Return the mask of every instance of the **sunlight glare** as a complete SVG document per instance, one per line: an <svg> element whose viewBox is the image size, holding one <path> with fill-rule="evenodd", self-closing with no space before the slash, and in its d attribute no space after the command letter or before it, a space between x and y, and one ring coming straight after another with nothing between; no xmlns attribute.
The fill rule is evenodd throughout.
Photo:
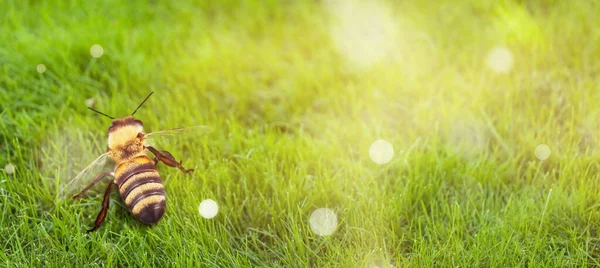
<svg viewBox="0 0 600 268"><path fill-rule="evenodd" d="M485 126L484 124L474 120L455 120L448 132L448 141L452 147L456 149L456 151L464 157L472 157L481 152L484 152L489 142L489 138L485 131Z"/></svg>
<svg viewBox="0 0 600 268"><path fill-rule="evenodd" d="M373 162L381 165L388 163L392 159L394 155L394 151L393 147L391 143L383 139L379 139L372 143L369 149L369 156Z"/></svg>
<svg viewBox="0 0 600 268"><path fill-rule="evenodd" d="M389 268L394 267L388 260L384 260L376 259L377 260L373 260L369 261L367 266L365 267L374 268Z"/></svg>
<svg viewBox="0 0 600 268"><path fill-rule="evenodd" d="M493 72L500 73L508 73L512 69L514 61L512 53L509 49L503 46L495 46L489 53L486 61L487 65Z"/></svg>
<svg viewBox="0 0 600 268"><path fill-rule="evenodd" d="M389 52L395 48L396 27L388 8L382 4L374 1L365 2L351 1L329 0L326 5L336 23L331 28L331 37L338 51L351 63L361 67L367 67L382 60Z"/></svg>
<svg viewBox="0 0 600 268"><path fill-rule="evenodd" d="M313 232L320 236L327 236L332 234L336 230L338 223L337 215L333 210L326 208L319 208L312 212L309 221L310 226Z"/></svg>
<svg viewBox="0 0 600 268"><path fill-rule="evenodd" d="M538 159L542 161L543 161L549 158L551 154L551 151L549 146L545 144L539 144L535 149L535 154Z"/></svg>
<svg viewBox="0 0 600 268"><path fill-rule="evenodd" d="M10 175L13 174L14 174L16 168L15 167L12 163L7 163L9 164L5 165L4 170L5 173Z"/></svg>
<svg viewBox="0 0 600 268"><path fill-rule="evenodd" d="M38 64L36 68L37 72L40 73L44 73L46 70L46 66L43 64Z"/></svg>
<svg viewBox="0 0 600 268"><path fill-rule="evenodd" d="M90 98L86 99L85 103L87 107L93 107L95 104L95 99L93 98Z"/></svg>
<svg viewBox="0 0 600 268"><path fill-rule="evenodd" d="M209 219L213 218L217 215L218 211L218 206L216 202L214 200L210 199L206 199L201 202L199 206L199 212L201 216L207 219Z"/></svg>
<svg viewBox="0 0 600 268"><path fill-rule="evenodd" d="M104 51L103 47L102 46L98 44L93 44L90 49L90 53L93 58L99 58L103 55Z"/></svg>

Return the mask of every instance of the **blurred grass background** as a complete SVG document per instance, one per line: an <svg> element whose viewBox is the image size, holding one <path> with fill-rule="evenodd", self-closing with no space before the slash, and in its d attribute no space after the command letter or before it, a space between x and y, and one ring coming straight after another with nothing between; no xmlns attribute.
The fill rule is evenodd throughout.
<svg viewBox="0 0 600 268"><path fill-rule="evenodd" d="M597 28L600 4L593 1L248 1L193 2L145 1L8 1L0 9L0 168L12 164L17 172L0 172L0 241L2 263L7 266L198 266L231 267L252 266L319 267L482 266L597 266L600 255L597 145L598 141L600 32ZM149 131L199 124L211 126L213 130L167 150L197 171L190 177L160 165L168 196L168 212L158 225L150 228L134 221L115 192L106 223L91 236L84 233L100 210L101 194L76 202L59 202L55 196L62 185L104 150L108 120L86 110L86 100L92 99L96 109L117 117L128 115L151 90L156 93L136 115ZM311 212L324 206L336 212L339 222L333 235L318 237L308 224ZM390 163L377 165L369 157L370 144L381 138L391 142L395 153ZM207 197L219 203L219 214L213 219L203 219L198 212L198 204ZM534 152L541 143L551 148L550 157L542 162ZM89 47L99 43L105 51L100 58L92 58ZM41 73L36 70L40 63L47 69Z"/></svg>

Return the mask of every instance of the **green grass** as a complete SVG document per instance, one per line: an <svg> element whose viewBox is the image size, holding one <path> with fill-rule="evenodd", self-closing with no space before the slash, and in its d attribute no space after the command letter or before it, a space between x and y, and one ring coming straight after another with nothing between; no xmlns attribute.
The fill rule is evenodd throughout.
<svg viewBox="0 0 600 268"><path fill-rule="evenodd" d="M599 180L600 72L600 5L591 1L468 1L447 3L396 1L345 9L345 4L328 1L264 1L176 4L165 1L7 1L0 10L0 169L11 162L16 168L15 175L0 171L0 261L8 267L72 266L239 267L305 267L436 266L445 267L600 266L600 184ZM137 222L128 212L115 190L106 222L96 233L85 234L99 212L104 183L80 201L57 200L57 190L106 148L106 131L111 121L87 110L85 100L93 97L96 108L113 116L126 116L151 90L156 92L136 115L149 131L199 124L211 126L212 132L190 136L164 147L196 171L189 176L160 164L168 198L167 212L160 223L150 228ZM371 31L357 40L383 40L348 53L335 39L367 25L358 14L340 18L346 10L379 14L383 31ZM312 211L325 206L336 212L339 223L332 236L316 236L308 223ZM509 73L494 73L485 65L488 52L499 44L511 50L515 62ZM395 153L391 162L380 166L369 160L369 145L379 138L393 143ZM204 219L198 213L198 204L207 197L218 202L220 210L214 219ZM535 157L535 147L547 143L552 155L543 162ZM88 53L92 44L102 44L105 54L96 60ZM46 73L35 71L39 63L46 65Z"/></svg>

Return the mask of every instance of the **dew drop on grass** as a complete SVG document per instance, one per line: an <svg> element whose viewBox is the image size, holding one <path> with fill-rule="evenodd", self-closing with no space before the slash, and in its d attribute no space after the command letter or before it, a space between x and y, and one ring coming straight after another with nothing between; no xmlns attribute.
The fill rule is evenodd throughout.
<svg viewBox="0 0 600 268"><path fill-rule="evenodd" d="M4 171L5 173L10 175L15 173L15 169L16 169L14 165L12 163L8 163L4 168Z"/></svg>
<svg viewBox="0 0 600 268"><path fill-rule="evenodd" d="M44 73L46 70L46 66L43 64L38 64L36 68L37 72L40 73Z"/></svg>
<svg viewBox="0 0 600 268"><path fill-rule="evenodd" d="M103 47L102 46L98 44L93 44L90 49L90 53L93 58L99 58L103 55L104 51Z"/></svg>
<svg viewBox="0 0 600 268"><path fill-rule="evenodd" d="M551 151L548 145L544 144L539 144L535 149L535 154L538 159L542 161L543 161L549 158L551 154Z"/></svg>
<svg viewBox="0 0 600 268"><path fill-rule="evenodd" d="M508 73L512 69L514 61L512 53L508 48L501 46L497 46L492 49L489 53L487 57L486 63L488 67L494 72L499 73Z"/></svg>
<svg viewBox="0 0 600 268"><path fill-rule="evenodd" d="M216 202L214 200L210 199L206 199L201 202L199 206L199 212L202 217L209 219L213 218L217 215L218 211L218 206Z"/></svg>
<svg viewBox="0 0 600 268"><path fill-rule="evenodd" d="M309 224L313 232L320 236L327 236L332 234L336 230L338 223L337 216L333 210L326 208L319 208L312 212L309 220Z"/></svg>
<svg viewBox="0 0 600 268"><path fill-rule="evenodd" d="M386 140L380 139L372 143L369 149L369 156L374 163L381 164L386 164L391 160L394 155L394 150L392 144Z"/></svg>

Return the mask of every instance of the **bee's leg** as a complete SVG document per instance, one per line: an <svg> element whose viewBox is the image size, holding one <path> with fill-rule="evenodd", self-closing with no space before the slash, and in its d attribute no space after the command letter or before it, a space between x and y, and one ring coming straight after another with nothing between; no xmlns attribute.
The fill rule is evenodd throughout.
<svg viewBox="0 0 600 268"><path fill-rule="evenodd" d="M98 174L94 180L78 194L72 197L72 199L77 199L79 198L86 192L90 189L97 183L101 180L106 176L113 176L113 173L111 172L105 172Z"/></svg>
<svg viewBox="0 0 600 268"><path fill-rule="evenodd" d="M186 169L182 166L181 161L177 162L177 161L169 152L165 151L160 152L153 147L151 146L145 146L145 148L149 150L156 156L155 159L156 160L160 161L171 167L176 167L178 168L185 173L189 173L193 171L193 169Z"/></svg>
<svg viewBox="0 0 600 268"><path fill-rule="evenodd" d="M104 220L109 207L110 195L111 191L114 181L111 181L105 191L102 204L102 208L95 221L95 226L91 229L87 230L87 234L96 230L100 227Z"/></svg>

